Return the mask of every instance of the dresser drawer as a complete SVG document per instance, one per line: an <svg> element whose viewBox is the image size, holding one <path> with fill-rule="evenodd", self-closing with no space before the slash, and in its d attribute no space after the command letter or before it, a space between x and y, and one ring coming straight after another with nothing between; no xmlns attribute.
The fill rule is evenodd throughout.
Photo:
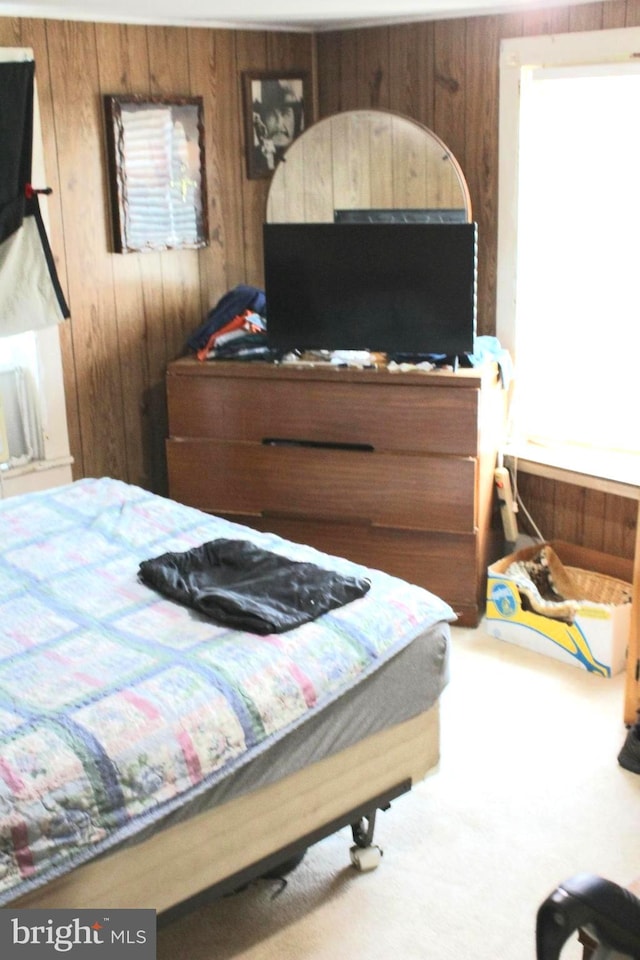
<svg viewBox="0 0 640 960"><path fill-rule="evenodd" d="M169 365L167 379L169 431L167 450L170 495L181 502L314 546L326 553L344 556L419 584L449 601L465 624L475 625L483 608L494 488L495 447L500 442L505 400L493 363L478 369L430 372L338 369L327 364L315 366L232 362L201 363L186 356Z"/></svg>
<svg viewBox="0 0 640 960"><path fill-rule="evenodd" d="M396 383L392 373L380 373L381 383L342 382L338 371L335 381L273 380L205 376L180 376L170 373L167 379L170 436L259 442L266 438L275 438L369 445L376 451L395 450L474 457L478 448L478 390L435 386L425 389L418 383L414 386Z"/></svg>
<svg viewBox="0 0 640 960"><path fill-rule="evenodd" d="M345 520L380 527L472 533L476 527L475 504L476 461L470 458L460 458L328 449L314 447L188 440L168 440L167 454L171 495L179 501L216 513L296 519Z"/></svg>
<svg viewBox="0 0 640 960"><path fill-rule="evenodd" d="M256 528L278 534L288 540L308 544L327 554L346 558L371 568L378 569L421 586L447 601L458 616L460 625L477 625L479 609L478 599L470 585L475 583L477 558L475 537L471 534L443 534L360 526L356 524L270 518L247 519L246 523Z"/></svg>

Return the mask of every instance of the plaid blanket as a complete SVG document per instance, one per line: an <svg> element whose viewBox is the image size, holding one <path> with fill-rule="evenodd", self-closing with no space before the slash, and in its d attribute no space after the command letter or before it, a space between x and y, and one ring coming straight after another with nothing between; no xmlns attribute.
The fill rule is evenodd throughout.
<svg viewBox="0 0 640 960"><path fill-rule="evenodd" d="M187 799L197 796L343 694L437 621L455 619L450 607L429 592L380 573L200 512L117 480L85 479L67 486L0 501L0 904L17 897L161 821ZM369 577L372 585L367 595L286 633L262 636L215 625L207 617L158 595L137 579L140 561L165 551L184 551L217 537L240 538L295 560L310 561L344 574Z"/></svg>

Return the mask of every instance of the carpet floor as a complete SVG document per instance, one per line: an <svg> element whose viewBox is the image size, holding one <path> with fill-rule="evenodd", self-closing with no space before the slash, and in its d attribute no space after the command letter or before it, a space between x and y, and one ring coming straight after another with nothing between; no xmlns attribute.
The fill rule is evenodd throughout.
<svg viewBox="0 0 640 960"><path fill-rule="evenodd" d="M442 697L442 748L439 769L377 817L375 840L385 852L378 870L360 875L349 864L350 829L343 830L312 847L284 886L276 881L258 881L243 892L200 908L159 930L157 960L342 960L535 960L535 917L538 906L560 881L578 872L592 872L624 884L640 874L640 776L621 769L616 758L626 733L622 720L624 676L605 679L487 636L481 629L453 628L451 681ZM566 946L562 960L582 956L578 943Z"/></svg>

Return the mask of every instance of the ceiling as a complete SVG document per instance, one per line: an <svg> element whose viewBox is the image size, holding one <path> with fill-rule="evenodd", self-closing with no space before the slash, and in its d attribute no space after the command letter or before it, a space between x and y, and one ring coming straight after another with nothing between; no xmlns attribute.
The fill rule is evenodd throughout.
<svg viewBox="0 0 640 960"><path fill-rule="evenodd" d="M310 32L433 19L501 13L516 10L582 3L590 0L476 0L238 0L234 5L225 0L8 0L0 0L0 16L47 18L101 22L138 23L200 27L287 30Z"/></svg>

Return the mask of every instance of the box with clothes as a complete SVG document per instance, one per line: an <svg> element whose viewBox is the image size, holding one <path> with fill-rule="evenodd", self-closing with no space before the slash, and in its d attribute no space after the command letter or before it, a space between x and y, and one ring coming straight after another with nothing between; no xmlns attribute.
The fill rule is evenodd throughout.
<svg viewBox="0 0 640 960"><path fill-rule="evenodd" d="M605 677L610 677L624 670L630 626L632 588L630 583L602 572L582 568L586 552L568 543L538 543L519 550L493 563L488 570L486 623L488 632L495 637L533 650Z"/></svg>

